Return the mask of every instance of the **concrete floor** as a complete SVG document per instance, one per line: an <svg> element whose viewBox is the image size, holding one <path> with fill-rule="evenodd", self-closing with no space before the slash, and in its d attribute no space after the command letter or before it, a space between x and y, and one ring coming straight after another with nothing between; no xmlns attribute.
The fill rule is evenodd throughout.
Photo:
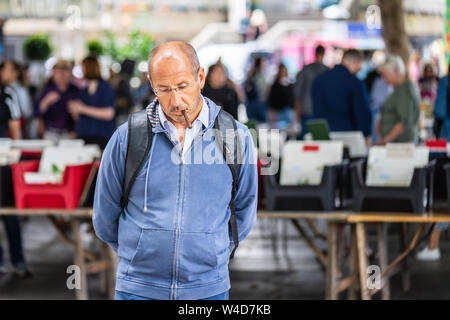
<svg viewBox="0 0 450 320"><path fill-rule="evenodd" d="M259 221L246 240L241 243L234 260L230 264L231 286L230 299L324 299L325 275L313 252L297 234L288 221L263 219ZM10 275L0 277L0 299L75 299L74 291L67 288L66 283L68 275L66 271L68 266L73 264L73 249L60 240L55 230L45 217L32 217L22 223L24 242L26 257L34 276L28 279L18 279ZM411 258L412 287L408 293L401 290L401 278L397 276L391 279L391 299L450 299L450 240L448 234L441 236L441 251L442 257L439 262L421 262ZM99 291L100 285L99 276L93 274L88 278L90 299L106 299ZM395 228L391 228L389 238L391 254L398 250ZM2 223L0 226L0 240L5 249L5 236ZM318 240L319 247L326 249L326 241ZM323 223L319 223L319 229L325 231L326 227ZM374 240L374 236L369 233L369 239ZM340 298L346 298L344 293Z"/></svg>

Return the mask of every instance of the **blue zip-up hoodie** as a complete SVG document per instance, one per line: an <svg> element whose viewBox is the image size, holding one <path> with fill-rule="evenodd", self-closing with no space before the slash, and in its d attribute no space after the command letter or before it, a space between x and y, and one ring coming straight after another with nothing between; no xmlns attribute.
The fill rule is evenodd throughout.
<svg viewBox="0 0 450 320"><path fill-rule="evenodd" d="M183 159L166 131L159 123L156 100L147 108L152 126L153 137L151 150L130 191L128 206L122 211L120 201L122 194L127 143L128 123L121 125L112 136L103 154L95 190L93 224L97 236L111 246L118 254L116 290L156 299L201 299L219 294L230 289L228 265L231 250L234 246L228 224L230 213L229 205L232 188L232 175L215 140L213 125L220 108L206 97L209 108L209 126L202 130ZM241 166L235 202L240 242L247 236L256 220L257 200L257 178L256 155L251 137L247 127L236 121L244 158Z"/></svg>

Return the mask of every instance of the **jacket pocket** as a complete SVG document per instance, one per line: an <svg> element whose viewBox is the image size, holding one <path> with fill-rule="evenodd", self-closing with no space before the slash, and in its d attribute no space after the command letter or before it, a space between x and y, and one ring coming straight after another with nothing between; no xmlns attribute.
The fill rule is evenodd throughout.
<svg viewBox="0 0 450 320"><path fill-rule="evenodd" d="M213 234L198 232L194 233L187 232L182 234L180 238L179 271L178 279L180 283L190 287L193 286L202 285L211 282L217 281L219 277L217 269L217 254Z"/></svg>
<svg viewBox="0 0 450 320"><path fill-rule="evenodd" d="M157 284L166 286L170 285L172 271L174 246L174 231L155 229L142 229L136 250L128 268L127 273L128 276L144 282Z"/></svg>
<svg viewBox="0 0 450 320"><path fill-rule="evenodd" d="M140 237L141 232L141 228L130 220L122 213L119 220L118 229L118 256L125 259L129 261L131 260L138 245L138 241Z"/></svg>

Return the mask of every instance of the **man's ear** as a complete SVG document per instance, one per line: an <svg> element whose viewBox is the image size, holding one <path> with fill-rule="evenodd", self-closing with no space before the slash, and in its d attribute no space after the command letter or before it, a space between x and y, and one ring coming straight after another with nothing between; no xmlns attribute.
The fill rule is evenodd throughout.
<svg viewBox="0 0 450 320"><path fill-rule="evenodd" d="M201 88L202 90L205 85L205 71L203 67L202 66L199 70L198 76L199 78L200 86L200 90Z"/></svg>
<svg viewBox="0 0 450 320"><path fill-rule="evenodd" d="M147 79L151 86L152 86L150 75L151 74L147 73L146 76Z"/></svg>

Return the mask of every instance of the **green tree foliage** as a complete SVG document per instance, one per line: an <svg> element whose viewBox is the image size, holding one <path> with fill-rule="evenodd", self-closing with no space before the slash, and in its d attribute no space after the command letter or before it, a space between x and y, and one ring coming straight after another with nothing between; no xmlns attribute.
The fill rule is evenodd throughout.
<svg viewBox="0 0 450 320"><path fill-rule="evenodd" d="M28 37L24 43L23 47L23 51L26 58L30 61L42 61L48 59L53 49L50 43L48 35L42 34L36 34Z"/></svg>
<svg viewBox="0 0 450 320"><path fill-rule="evenodd" d="M129 35L129 40L127 44L123 45L119 45L116 40L114 35L110 32L105 32L104 43L103 47L104 49L104 54L110 56L113 60L117 61L121 61L125 59L129 59L137 61L143 61L147 60L150 51L154 48L156 44L153 38L148 34L142 33L139 31L132 31Z"/></svg>
<svg viewBox="0 0 450 320"><path fill-rule="evenodd" d="M91 40L87 42L87 47L89 54L93 54L97 56L99 56L103 54L104 50L103 46L101 42L97 40Z"/></svg>

